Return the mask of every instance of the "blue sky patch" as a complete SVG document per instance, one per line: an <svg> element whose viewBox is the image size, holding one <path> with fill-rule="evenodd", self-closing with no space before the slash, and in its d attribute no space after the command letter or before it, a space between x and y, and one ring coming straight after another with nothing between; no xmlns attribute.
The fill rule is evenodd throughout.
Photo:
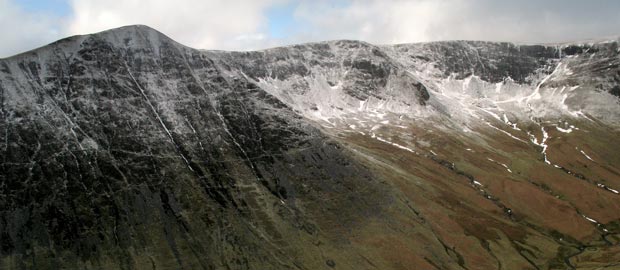
<svg viewBox="0 0 620 270"><path fill-rule="evenodd" d="M298 23L294 17L294 13L296 8L298 4L297 1L289 1L288 3L272 7L268 10L266 15L268 18L268 29L270 36L274 38L281 39L288 37L291 33Z"/></svg>
<svg viewBox="0 0 620 270"><path fill-rule="evenodd" d="M56 17L63 17L71 15L72 10L67 0L20 0L18 1L13 1L13 3L21 7L25 11L35 13L43 13L52 15Z"/></svg>

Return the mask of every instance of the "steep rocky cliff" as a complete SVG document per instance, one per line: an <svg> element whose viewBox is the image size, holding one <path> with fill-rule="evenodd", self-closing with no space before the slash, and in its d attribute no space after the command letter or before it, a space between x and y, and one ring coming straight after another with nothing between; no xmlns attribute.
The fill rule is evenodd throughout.
<svg viewBox="0 0 620 270"><path fill-rule="evenodd" d="M90 35L72 37L0 61L0 154L0 269L518 269L593 269L616 266L620 258L620 154L619 49L616 40L576 44L530 45L461 41L379 46L357 41L329 41L250 52L201 51L187 47L146 26L130 26Z"/></svg>

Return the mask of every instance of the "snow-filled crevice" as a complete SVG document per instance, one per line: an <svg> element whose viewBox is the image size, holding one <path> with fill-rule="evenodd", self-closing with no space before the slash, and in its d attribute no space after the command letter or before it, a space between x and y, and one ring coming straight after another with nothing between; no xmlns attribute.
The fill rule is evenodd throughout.
<svg viewBox="0 0 620 270"><path fill-rule="evenodd" d="M576 146L575 149L580 151L581 154L589 160L591 161L595 161L593 159L582 150L577 148Z"/></svg>
<svg viewBox="0 0 620 270"><path fill-rule="evenodd" d="M158 121L160 125L164 130L175 147L179 155L183 160L190 171L195 172L195 171L187 157L183 153L180 148L180 146L175 140L171 132L166 125L163 120L161 116L150 100L145 91L137 81L133 75L126 61L124 61L125 67L129 75L133 82L140 92L145 101Z"/></svg>
<svg viewBox="0 0 620 270"><path fill-rule="evenodd" d="M377 134L373 133L372 132L371 137L384 143L389 144L396 147L410 152L419 155L416 151L408 147L395 143L392 142L376 135Z"/></svg>
<svg viewBox="0 0 620 270"><path fill-rule="evenodd" d="M485 121L486 125L487 125L492 128L516 140L527 144L527 142L522 139L519 138L510 133L492 125L491 123Z"/></svg>
<svg viewBox="0 0 620 270"><path fill-rule="evenodd" d="M610 187L606 185L601 183L597 183L596 185L600 188L604 189L605 190L616 194L620 194L620 191L617 190Z"/></svg>
<svg viewBox="0 0 620 270"><path fill-rule="evenodd" d="M512 173L512 171L507 164L502 163L490 158L488 158L486 159L496 164L500 165L506 169L509 173Z"/></svg>
<svg viewBox="0 0 620 270"><path fill-rule="evenodd" d="M538 142L538 139L532 134L528 132L529 137L530 135L531 142L538 146L542 147L542 149L541 153L543 154L544 160L545 163L551 165L552 163L548 160L546 151L547 151L548 146L546 143L549 138L549 136L544 127L541 127L542 136L543 136L540 142Z"/></svg>

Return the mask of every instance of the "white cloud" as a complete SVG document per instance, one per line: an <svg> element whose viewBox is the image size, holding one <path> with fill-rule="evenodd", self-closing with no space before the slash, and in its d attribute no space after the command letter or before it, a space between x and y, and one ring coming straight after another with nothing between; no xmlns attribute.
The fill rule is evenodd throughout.
<svg viewBox="0 0 620 270"><path fill-rule="evenodd" d="M12 2L8 0L0 0L0 35L2 38L0 42L0 58L10 56L36 47L41 46L60 38L64 35L61 28L62 22L59 18L55 18L46 14L35 14L27 12L23 10Z"/></svg>
<svg viewBox="0 0 620 270"><path fill-rule="evenodd" d="M530 0L510 1L482 0L353 0L348 4L338 6L326 1L312 1L302 2L297 9L295 14L298 19L307 23L310 30L297 33L296 40L318 40L348 38L383 44L460 39L523 42L551 42L566 41L620 34L620 2L609 0L590 1L568 0L556 0L542 1Z"/></svg>
<svg viewBox="0 0 620 270"><path fill-rule="evenodd" d="M70 33L76 34L91 33L130 24L143 24L148 25L168 35L179 42L196 48L211 49L225 49L232 50L260 46L265 40L268 19L264 15L267 9L273 5L282 2L282 0L255 0L251 1L231 0L153 0L149 1L127 0L109 0L105 1L91 0L71 0L74 15L69 28Z"/></svg>
<svg viewBox="0 0 620 270"><path fill-rule="evenodd" d="M18 0L0 0L0 57L34 48L72 34L86 34L132 24L143 24L151 26L185 45L201 49L250 50L305 42L336 39L353 39L383 44L459 39L528 42L549 42L584 39L620 34L620 1L608 0L589 1L575 0L531 0L509 1L481 0L246 0L67 0L73 14L61 19L48 14L36 14L19 9ZM276 38L269 33L268 9L288 3L293 5L295 21L282 20L293 25L275 25L280 29L286 29L285 34L279 33Z"/></svg>
<svg viewBox="0 0 620 270"><path fill-rule="evenodd" d="M349 5L334 8L327 2L316 3L306 2L300 5L296 12L297 18L308 22L313 27L312 37L334 39L344 38L357 39L378 43L395 43L415 40L419 41L432 39L432 33L428 33L429 26L445 18L444 12L438 12L448 2L427 0L417 1L376 1L354 1Z"/></svg>

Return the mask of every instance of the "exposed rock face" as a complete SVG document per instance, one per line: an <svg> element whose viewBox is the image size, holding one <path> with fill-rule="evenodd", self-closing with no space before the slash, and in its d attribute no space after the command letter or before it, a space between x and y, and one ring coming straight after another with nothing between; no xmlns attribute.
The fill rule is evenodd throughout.
<svg viewBox="0 0 620 270"><path fill-rule="evenodd" d="M620 133L620 60L617 41L547 46L481 42L443 42L382 46L355 41L337 41L298 45L255 52L200 51L183 46L147 26L130 26L91 35L71 37L30 52L0 60L0 153L0 269L106 268L141 269L533 269L593 268L610 266L619 261L620 225L620 147L615 143Z"/></svg>
<svg viewBox="0 0 620 270"><path fill-rule="evenodd" d="M437 42L414 44L393 45L398 54L405 55L414 59L428 62L433 61L442 72L445 77L455 73L457 79L463 79L472 75L477 75L483 80L493 83L500 82L509 77L519 83L531 82L528 78L531 74L544 67L550 59L559 58L559 52L557 48L538 45L517 45L510 43L501 43L470 41L463 41L459 42Z"/></svg>

